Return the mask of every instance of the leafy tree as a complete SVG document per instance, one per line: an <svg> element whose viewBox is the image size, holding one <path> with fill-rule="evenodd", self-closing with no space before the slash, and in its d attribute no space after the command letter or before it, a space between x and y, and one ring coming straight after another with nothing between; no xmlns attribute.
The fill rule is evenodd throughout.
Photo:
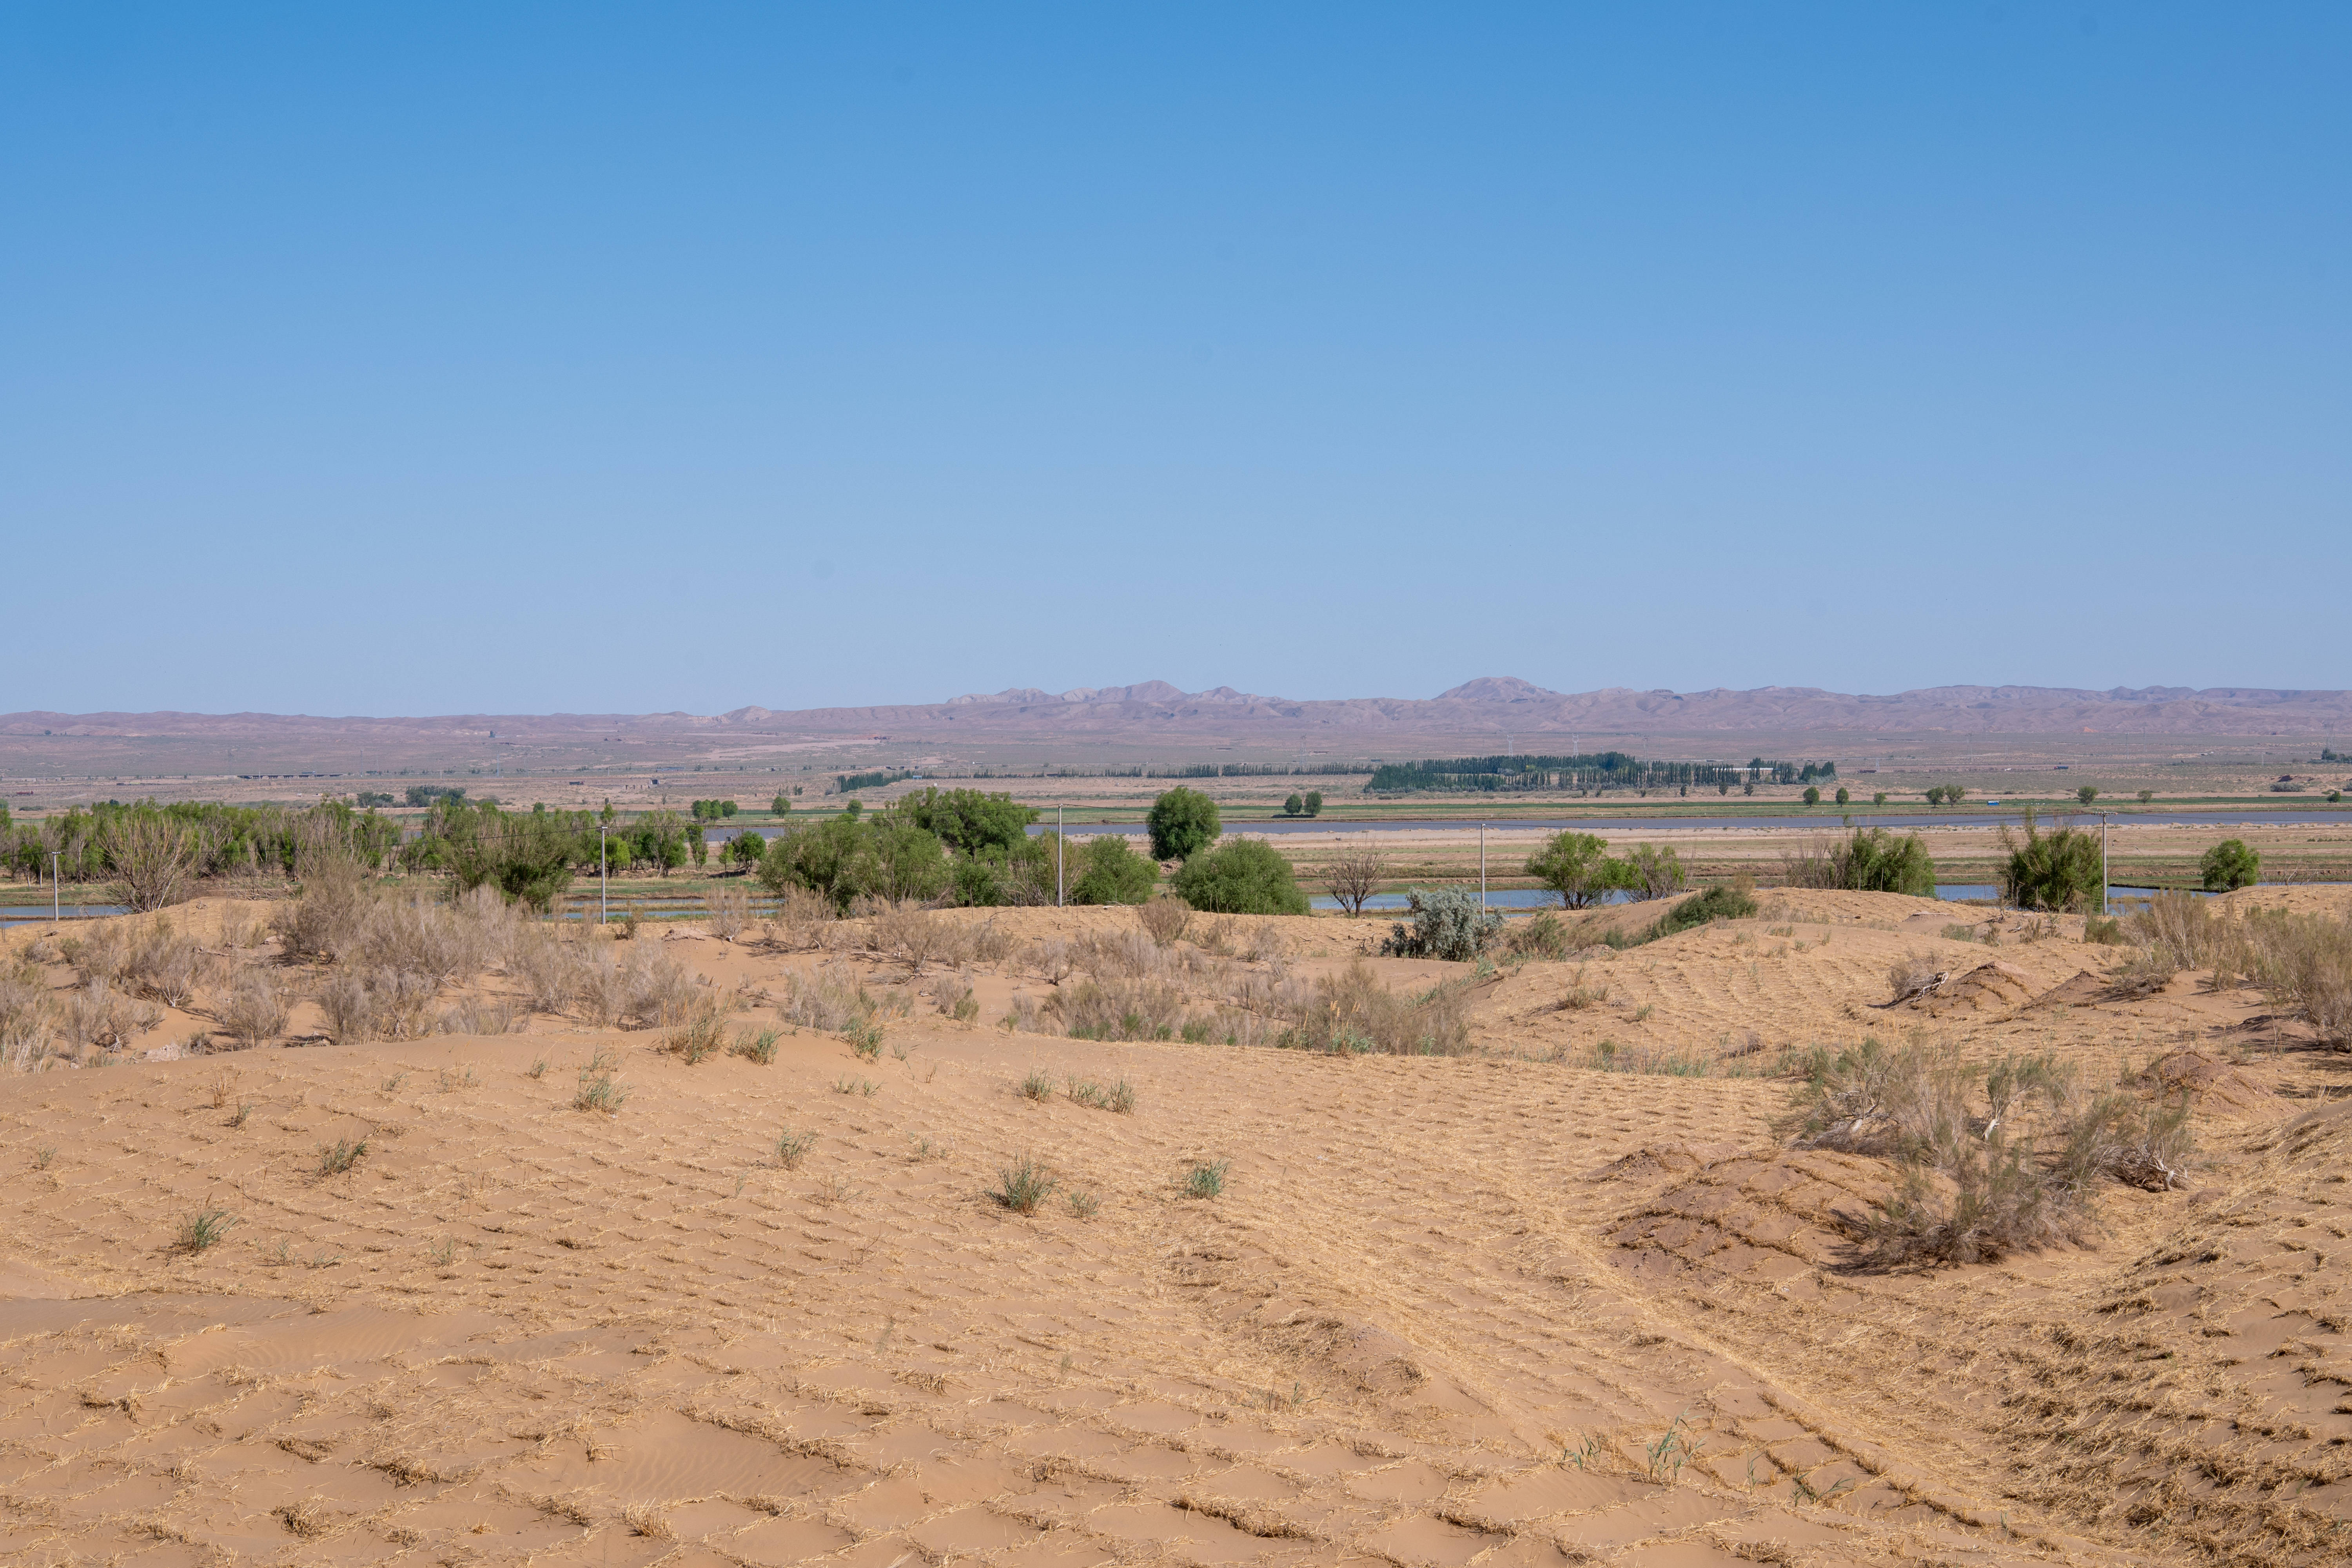
<svg viewBox="0 0 2352 1568"><path fill-rule="evenodd" d="M765 839L759 834L746 828L738 833L727 847L726 858L730 862L747 869L757 867L764 856Z"/></svg>
<svg viewBox="0 0 2352 1568"><path fill-rule="evenodd" d="M2085 784L2077 787L2076 794L2079 803L2087 807L2098 797L2100 791L2096 784Z"/></svg>
<svg viewBox="0 0 2352 1568"><path fill-rule="evenodd" d="M844 815L848 820L855 821L862 816L864 808L861 801L852 797L844 807Z"/></svg>
<svg viewBox="0 0 2352 1568"><path fill-rule="evenodd" d="M791 807L790 795L779 791L772 802L772 814L778 816L782 816L789 814Z"/></svg>
<svg viewBox="0 0 2352 1568"><path fill-rule="evenodd" d="M1629 888L1637 900L1655 900L1680 890L1686 885L1686 873L1674 847L1654 847L1645 843L1636 847L1622 864L1620 885Z"/></svg>
<svg viewBox="0 0 2352 1568"><path fill-rule="evenodd" d="M1808 785L1804 790L1802 798L1805 805L1819 805L1822 797L1820 788L1815 785Z"/></svg>
<svg viewBox="0 0 2352 1568"><path fill-rule="evenodd" d="M1836 803L1842 805L1849 804L1851 798L1849 791L1845 786L1841 785L1835 792L1834 799Z"/></svg>
<svg viewBox="0 0 2352 1568"><path fill-rule="evenodd" d="M758 879L772 892L797 885L818 892L844 910L860 892L891 900L935 898L950 885L951 871L945 847L935 833L887 810L864 822L843 815L806 826L794 826L770 841L759 863Z"/></svg>
<svg viewBox="0 0 2352 1568"><path fill-rule="evenodd" d="M942 792L934 786L901 800L895 809L911 821L934 833L951 848L969 857L990 848L1009 851L1026 837L1025 828L1039 818L1039 809L1016 804L1008 794L985 795L969 787Z"/></svg>
<svg viewBox="0 0 2352 1568"><path fill-rule="evenodd" d="M1188 860L1218 839L1222 831L1217 805L1205 794L1180 785L1158 795L1147 818L1153 858L1158 861ZM1205 910L1211 907L1192 899L1193 908Z"/></svg>
<svg viewBox="0 0 2352 1568"><path fill-rule="evenodd" d="M1584 909L1601 901L1611 889L1618 885L1615 870L1622 864L1607 858L1605 838L1568 828L1556 834L1525 862L1524 871L1559 895L1564 909Z"/></svg>
<svg viewBox="0 0 2352 1568"><path fill-rule="evenodd" d="M1241 838L1190 857L1171 882L1174 890L1196 910L1213 913L1307 914L1309 908L1307 898L1297 887L1289 863L1269 845L1259 839Z"/></svg>
<svg viewBox="0 0 2352 1568"><path fill-rule="evenodd" d="M2137 800L2144 804L2150 802L2154 796L2154 792L2150 789L2142 789L2137 792Z"/></svg>
<svg viewBox="0 0 2352 1568"><path fill-rule="evenodd" d="M490 803L469 805L452 795L442 799L427 820L422 859L449 870L462 891L487 884L496 886L507 899L543 910L570 885L581 829L567 813L506 814Z"/></svg>
<svg viewBox="0 0 2352 1568"><path fill-rule="evenodd" d="M1874 792L1873 805L1883 805L1886 803L1888 796L1886 791Z"/></svg>
<svg viewBox="0 0 2352 1568"><path fill-rule="evenodd" d="M2097 835L2068 826L2046 835L2040 833L2030 809L2025 816L2025 840L2019 842L2005 826L2000 838L2011 853L2003 876L2004 897L2021 908L2056 910L2084 909L2095 911L2102 898L2100 847Z"/></svg>
<svg viewBox="0 0 2352 1568"><path fill-rule="evenodd" d="M1320 792L1310 790L1304 795L1303 805L1304 814L1310 818L1318 816L1323 805L1323 797Z"/></svg>
<svg viewBox="0 0 2352 1568"><path fill-rule="evenodd" d="M1068 889L1069 903L1083 905L1140 904L1148 900L1160 876L1158 865L1132 850L1123 836L1106 835L1095 838L1076 853L1075 862L1068 869L1076 876Z"/></svg>
<svg viewBox="0 0 2352 1568"><path fill-rule="evenodd" d="M1300 816L1304 810L1304 800L1300 794L1294 791L1286 797L1282 808L1285 816L1295 817Z"/></svg>
<svg viewBox="0 0 2352 1568"><path fill-rule="evenodd" d="M1832 852L1832 858L1839 887L1855 890L1900 893L1927 898L1935 897L1936 875L1933 861L1922 839L1915 833L1899 839L1881 827L1868 830L1856 829L1851 840Z"/></svg>
<svg viewBox="0 0 2352 1568"><path fill-rule="evenodd" d="M2203 887L2210 890L2231 890L2256 883L2259 879L2260 856L2241 839L2231 838L2215 845L2203 855L2200 863Z"/></svg>
<svg viewBox="0 0 2352 1568"><path fill-rule="evenodd" d="M1715 919L1741 919L1753 917L1759 910L1755 900L1744 888L1720 885L1706 889L1675 904L1651 930L1648 940L1655 940L1710 923Z"/></svg>

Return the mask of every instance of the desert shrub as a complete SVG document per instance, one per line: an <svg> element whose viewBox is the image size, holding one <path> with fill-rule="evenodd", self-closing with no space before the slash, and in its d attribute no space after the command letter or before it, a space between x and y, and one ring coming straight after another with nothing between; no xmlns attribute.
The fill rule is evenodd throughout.
<svg viewBox="0 0 2352 1568"><path fill-rule="evenodd" d="M973 1022L978 1016L979 1005L975 993L971 984L955 976L943 976L932 984L929 994L939 1013L961 1022Z"/></svg>
<svg viewBox="0 0 2352 1568"><path fill-rule="evenodd" d="M211 970L210 961L195 939L174 931L167 918L158 915L131 939L121 971L123 980L133 992L178 1009L186 1006Z"/></svg>
<svg viewBox="0 0 2352 1568"><path fill-rule="evenodd" d="M1891 993L1890 1005L1898 1004L1932 991L1947 978L1949 972L1939 968L1932 955L1912 952L1892 961L1888 970L1888 982Z"/></svg>
<svg viewBox="0 0 2352 1568"><path fill-rule="evenodd" d="M1648 900L1666 897L1686 886L1686 872L1674 847L1654 847L1646 843L1638 845L1625 859L1620 875L1636 900Z"/></svg>
<svg viewBox="0 0 2352 1568"><path fill-rule="evenodd" d="M2110 1179L2144 1186L2178 1184L2190 1142L2185 1109L2147 1105L2125 1094L2079 1100L2071 1074L2052 1056L2011 1057L1980 1067L1916 1044L1892 1051L1870 1040L1836 1055L1819 1048L1803 1062L1803 1081L1775 1132L1801 1147L1835 1149L1891 1159L1900 1166L1894 1194L1853 1225L1864 1259L1877 1265L1988 1260L2080 1235L2092 1217L2096 1182Z"/></svg>
<svg viewBox="0 0 2352 1568"><path fill-rule="evenodd" d="M553 931L533 926L520 936L509 958L509 973L522 985L533 1011L560 1014L569 1005L575 990L579 955L577 944L565 942Z"/></svg>
<svg viewBox="0 0 2352 1568"><path fill-rule="evenodd" d="M721 885L708 889L703 899L709 927L713 936L731 943L739 938L749 921L751 904L748 893L740 886Z"/></svg>
<svg viewBox="0 0 2352 1568"><path fill-rule="evenodd" d="M1565 909L1584 909L1602 900L1610 890L1627 885L1623 862L1611 860L1605 854L1606 840L1597 836L1570 829L1557 833L1525 862L1524 870L1559 895Z"/></svg>
<svg viewBox="0 0 2352 1568"><path fill-rule="evenodd" d="M1465 962L1477 959L1503 928L1503 915L1481 905L1476 896L1465 887L1446 886L1425 894L1416 888L1408 894L1408 923L1395 923L1381 950L1385 955Z"/></svg>
<svg viewBox="0 0 2352 1568"><path fill-rule="evenodd" d="M770 942L794 950L820 945L826 927L837 919L838 911L829 900L811 889L789 883L778 894L778 908L766 925Z"/></svg>
<svg viewBox="0 0 2352 1568"><path fill-rule="evenodd" d="M869 995L854 970L847 964L837 960L825 963L814 972L786 971L787 1000L778 1005L778 1012L787 1024L824 1031L836 1031L845 1027L852 1018L869 1015L877 1010L874 999Z"/></svg>
<svg viewBox="0 0 2352 1568"><path fill-rule="evenodd" d="M495 932L486 928L479 901L454 907L420 898L373 900L339 955L371 968L396 970L426 976L438 984L467 979L478 973L488 960L493 942L510 947L514 934L509 928L512 917L495 892L488 892L498 925Z"/></svg>
<svg viewBox="0 0 2352 1568"><path fill-rule="evenodd" d="M971 935L959 921L910 906L879 911L869 921L869 942L874 948L903 956L918 974L930 963L958 963L969 958L971 947Z"/></svg>
<svg viewBox="0 0 2352 1568"><path fill-rule="evenodd" d="M2230 940L2227 921L2217 918L2210 903L2191 894L2168 890L2153 893L2146 908L2124 918L2126 931L2133 940L2158 951L2176 969L2204 967L2210 963L2221 946Z"/></svg>
<svg viewBox="0 0 2352 1568"><path fill-rule="evenodd" d="M1297 888L1289 862L1270 845L1259 839L1239 838L1191 857L1171 881L1172 889L1194 910L1216 913L1305 915L1310 910L1307 895Z"/></svg>
<svg viewBox="0 0 2352 1568"><path fill-rule="evenodd" d="M1339 1054L1447 1055L1461 1052L1467 1045L1467 1010L1459 986L1442 984L1417 995L1402 994L1382 984L1360 957L1338 974L1318 977L1310 995L1293 1007L1295 1024L1277 1042L1286 1047Z"/></svg>
<svg viewBox="0 0 2352 1568"><path fill-rule="evenodd" d="M2126 940L2120 917L2086 916L2083 939L2085 943L2096 945L2123 945Z"/></svg>
<svg viewBox="0 0 2352 1568"><path fill-rule="evenodd" d="M1181 991L1165 982L1150 979L1108 978L1090 980L1058 990L1046 1000L1045 1010L1072 1037L1110 1041L1173 1039L1185 1014L1186 997Z"/></svg>
<svg viewBox="0 0 2352 1568"><path fill-rule="evenodd" d="M2241 923L2248 957L2242 962L2250 978L2311 1026L2322 1040L2340 1046L2352 1042L2352 922L2314 913L2259 910L2249 911Z"/></svg>
<svg viewBox="0 0 2352 1568"><path fill-rule="evenodd" d="M1003 1207L1016 1214L1032 1215L1059 1184L1047 1167L1026 1155L1000 1170L997 1186L988 1191L987 1196Z"/></svg>
<svg viewBox="0 0 2352 1568"><path fill-rule="evenodd" d="M742 1058L757 1065L772 1065L781 1031L771 1028L755 1031L748 1030L739 1031L729 1046L730 1054Z"/></svg>
<svg viewBox="0 0 2352 1568"><path fill-rule="evenodd" d="M359 862L348 855L322 854L307 860L301 868L301 893L295 901L274 911L272 923L285 956L290 960L332 959L341 955L356 939L359 928L375 900Z"/></svg>
<svg viewBox="0 0 2352 1568"><path fill-rule="evenodd" d="M41 971L26 963L11 963L0 967L0 1063L11 1070L24 1071L37 1064L46 1055L51 1033L54 1012Z"/></svg>
<svg viewBox="0 0 2352 1568"><path fill-rule="evenodd" d="M2254 884L2259 880L2260 856L2241 839L2231 838L2215 845L2200 858L2200 866L2203 887L2209 890L2231 890Z"/></svg>
<svg viewBox="0 0 2352 1568"><path fill-rule="evenodd" d="M493 996L466 998L441 1012L431 1027L445 1035L497 1036L512 1031L524 1018L511 997Z"/></svg>
<svg viewBox="0 0 2352 1568"><path fill-rule="evenodd" d="M134 912L149 911L185 900L191 894L195 879L210 858L209 826L152 810L132 810L117 813L105 819L99 831L101 851L120 887L124 903Z"/></svg>
<svg viewBox="0 0 2352 1568"><path fill-rule="evenodd" d="M706 994L696 998L682 1020L663 1037L662 1048L683 1058L688 1065L695 1065L727 1049L726 1009L717 997Z"/></svg>
<svg viewBox="0 0 2352 1568"><path fill-rule="evenodd" d="M1522 924L1508 930L1502 944L1507 952L1526 958L1557 960L1566 956L1570 942L1566 923L1551 911L1544 910Z"/></svg>
<svg viewBox="0 0 2352 1568"><path fill-rule="evenodd" d="M290 1013L284 993L269 976L257 968L247 968L239 974L216 1011L221 1028L248 1048L282 1033Z"/></svg>
<svg viewBox="0 0 2352 1568"><path fill-rule="evenodd" d="M1139 908L1139 920L1147 934L1160 946L1165 947L1180 940L1184 933L1191 917L1191 907L1180 898L1171 896L1148 900Z"/></svg>
<svg viewBox="0 0 2352 1568"><path fill-rule="evenodd" d="M1195 1161L1191 1166L1180 1187L1182 1196L1192 1199L1212 1199L1222 1196L1229 1169L1229 1161L1210 1162Z"/></svg>
<svg viewBox="0 0 2352 1568"><path fill-rule="evenodd" d="M1782 855L1782 881L1786 886L1902 893L1923 897L1935 896L1935 868L1926 847L1916 833L1898 838L1883 828L1856 829L1849 840L1811 844Z"/></svg>
<svg viewBox="0 0 2352 1568"><path fill-rule="evenodd" d="M2081 909L2097 910L2103 899L2101 851L2097 836L2068 826L2047 834L2040 831L2031 810L2024 816L2025 837L2021 842L2004 826L2000 839L2011 853L2002 875L2004 898L2020 908L2059 911Z"/></svg>
<svg viewBox="0 0 2352 1568"><path fill-rule="evenodd" d="M1713 886L1680 901L1651 928L1654 940L1707 924L1715 920L1748 919L1758 913L1755 899L1743 888L1728 885Z"/></svg>
<svg viewBox="0 0 2352 1568"><path fill-rule="evenodd" d="M323 1014L328 1034L337 1044L346 1045L365 1042L375 1037L374 1011L364 983L355 972L341 968L328 976L319 988L315 997Z"/></svg>
<svg viewBox="0 0 2352 1568"><path fill-rule="evenodd" d="M2162 991L2181 967L2163 947L2150 946L2142 949L2127 962L2109 973L2106 997L2116 1000L2140 999Z"/></svg>
<svg viewBox="0 0 2352 1568"><path fill-rule="evenodd" d="M1065 868L1071 879L1066 894L1069 903L1083 905L1142 904L1150 899L1160 874L1156 863L1134 852L1123 837L1105 835L1073 851L1073 861Z"/></svg>
<svg viewBox="0 0 2352 1568"><path fill-rule="evenodd" d="M1187 860L1217 840L1222 831L1217 805L1206 795L1181 785L1158 795L1147 817L1152 856L1158 861Z"/></svg>

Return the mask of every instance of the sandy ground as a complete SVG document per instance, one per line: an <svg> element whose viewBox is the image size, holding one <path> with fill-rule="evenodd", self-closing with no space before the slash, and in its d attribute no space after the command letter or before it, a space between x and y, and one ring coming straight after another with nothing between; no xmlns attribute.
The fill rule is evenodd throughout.
<svg viewBox="0 0 2352 1568"><path fill-rule="evenodd" d="M2315 1049L2252 991L2204 992L2193 974L2137 1003L2098 1001L2114 950L2084 945L2077 924L1981 920L1958 941L1952 907L1871 894L1772 894L1759 918L1475 978L1461 965L1374 960L1392 985L1474 978L1471 1055L1339 1058L1174 1041L1112 1045L992 1027L1015 997L1051 989L1022 955L1042 939L1133 922L1128 910L1001 911L1015 956L967 970L982 1008L971 1025L916 1005L869 1061L835 1034L785 1033L771 1065L722 1055L689 1067L648 1032L594 1030L541 1014L517 1034L158 1059L200 1015L173 1016L111 1066L0 1079L0 1560L15 1563L1944 1563L2344 1561L2352 1532L2352 1358L2347 1353L2352 1058ZM1781 1049L1872 1035L2058 1052L2104 1081L2158 1061L2195 1092L2202 1152L2191 1191L2109 1193L2095 1244L1926 1274L1856 1270L1835 1215L1888 1187L1883 1162L1780 1148L1767 1128L1790 1086L1760 1074ZM685 931L661 940L738 999L746 1028L815 956ZM1325 918L1274 923L1294 974L1336 971L1386 927ZM1975 980L1927 1005L1885 1009L1887 964L1914 952ZM1132 1085L1129 1115L1019 1092L1034 1073ZM615 1055L629 1097L613 1115L572 1109L578 1068L599 1049ZM1059 1184L1034 1216L1011 1214L984 1194L1025 1156ZM220 1244L193 1255L173 1245L187 1216L210 1208L234 1221ZM1199 1162L1226 1165L1220 1196L1182 1195ZM1597 1068L1603 1062L1706 1064L1706 1077ZM320 1175L321 1148L366 1142L348 1172ZM866 953L860 973L904 987L906 965ZM815 1134L797 1166L778 1160L783 1130ZM2341 893L2263 894L2332 910Z"/></svg>

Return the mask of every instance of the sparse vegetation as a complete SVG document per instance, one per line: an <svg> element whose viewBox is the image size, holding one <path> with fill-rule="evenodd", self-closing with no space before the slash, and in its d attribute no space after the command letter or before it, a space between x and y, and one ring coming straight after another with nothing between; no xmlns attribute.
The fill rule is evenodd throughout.
<svg viewBox="0 0 2352 1568"><path fill-rule="evenodd" d="M1055 1092L1053 1078L1042 1069L1032 1069L1021 1082L1020 1090L1023 1097L1034 1102L1042 1103L1051 1100Z"/></svg>
<svg viewBox="0 0 2352 1568"><path fill-rule="evenodd" d="M1817 841L1781 855L1783 884L1792 887L1899 893L1929 898L1935 897L1936 875L1933 860L1916 833L1898 838L1883 828L1856 829L1849 840L1823 843Z"/></svg>
<svg viewBox="0 0 2352 1568"><path fill-rule="evenodd" d="M194 1256L208 1250L224 1239L228 1230L241 1222L226 1210L215 1206L206 1206L187 1216L182 1223L174 1237L173 1249L186 1255Z"/></svg>
<svg viewBox="0 0 2352 1568"><path fill-rule="evenodd" d="M773 1063L781 1031L771 1028L755 1031L748 1030L739 1031L729 1047L730 1054L746 1059L757 1065L766 1066Z"/></svg>
<svg viewBox="0 0 2352 1568"><path fill-rule="evenodd" d="M1157 945L1166 948L1183 937L1191 918L1191 906L1181 898L1171 895L1149 900L1139 908L1138 916L1142 928Z"/></svg>
<svg viewBox="0 0 2352 1568"><path fill-rule="evenodd" d="M2021 841L2004 826L2000 833L2003 846L2011 852L2002 875L2003 898L2021 909L2058 911L2098 910L2103 897L2100 845L2096 835L2067 826L2046 834L2040 831L2031 809L2024 817L2025 837Z"/></svg>
<svg viewBox="0 0 2352 1568"><path fill-rule="evenodd" d="M1230 1163L1225 1161L1211 1162L1195 1161L1190 1167L1181 1185L1181 1195L1189 1199L1205 1200L1218 1198L1223 1192Z"/></svg>
<svg viewBox="0 0 2352 1568"><path fill-rule="evenodd" d="M779 1166L789 1171L798 1169L816 1142L818 1136L813 1131L806 1131L796 1132L787 1127L780 1134L773 1148Z"/></svg>
<svg viewBox="0 0 2352 1568"><path fill-rule="evenodd" d="M1000 1206L1016 1214L1032 1215L1059 1184L1048 1168L1031 1157L1024 1155L1011 1164L1000 1169L997 1185L985 1194Z"/></svg>
<svg viewBox="0 0 2352 1568"><path fill-rule="evenodd" d="M1368 840L1345 849L1325 864L1323 884L1332 898L1352 917L1360 915L1365 903L1376 893L1386 876L1386 860Z"/></svg>
<svg viewBox="0 0 2352 1568"><path fill-rule="evenodd" d="M341 1139L331 1145L322 1144L319 1145L317 1174L322 1178L341 1174L350 1172L369 1151L370 1146L366 1140Z"/></svg>

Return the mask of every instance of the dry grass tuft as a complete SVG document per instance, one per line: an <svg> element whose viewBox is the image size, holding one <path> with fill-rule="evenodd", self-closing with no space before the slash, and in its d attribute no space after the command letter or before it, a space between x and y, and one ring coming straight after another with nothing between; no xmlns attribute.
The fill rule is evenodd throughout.
<svg viewBox="0 0 2352 1568"><path fill-rule="evenodd" d="M1182 939L1192 914L1191 905L1181 898L1168 893L1151 898L1137 908L1138 919L1144 931L1157 946L1165 948Z"/></svg>

